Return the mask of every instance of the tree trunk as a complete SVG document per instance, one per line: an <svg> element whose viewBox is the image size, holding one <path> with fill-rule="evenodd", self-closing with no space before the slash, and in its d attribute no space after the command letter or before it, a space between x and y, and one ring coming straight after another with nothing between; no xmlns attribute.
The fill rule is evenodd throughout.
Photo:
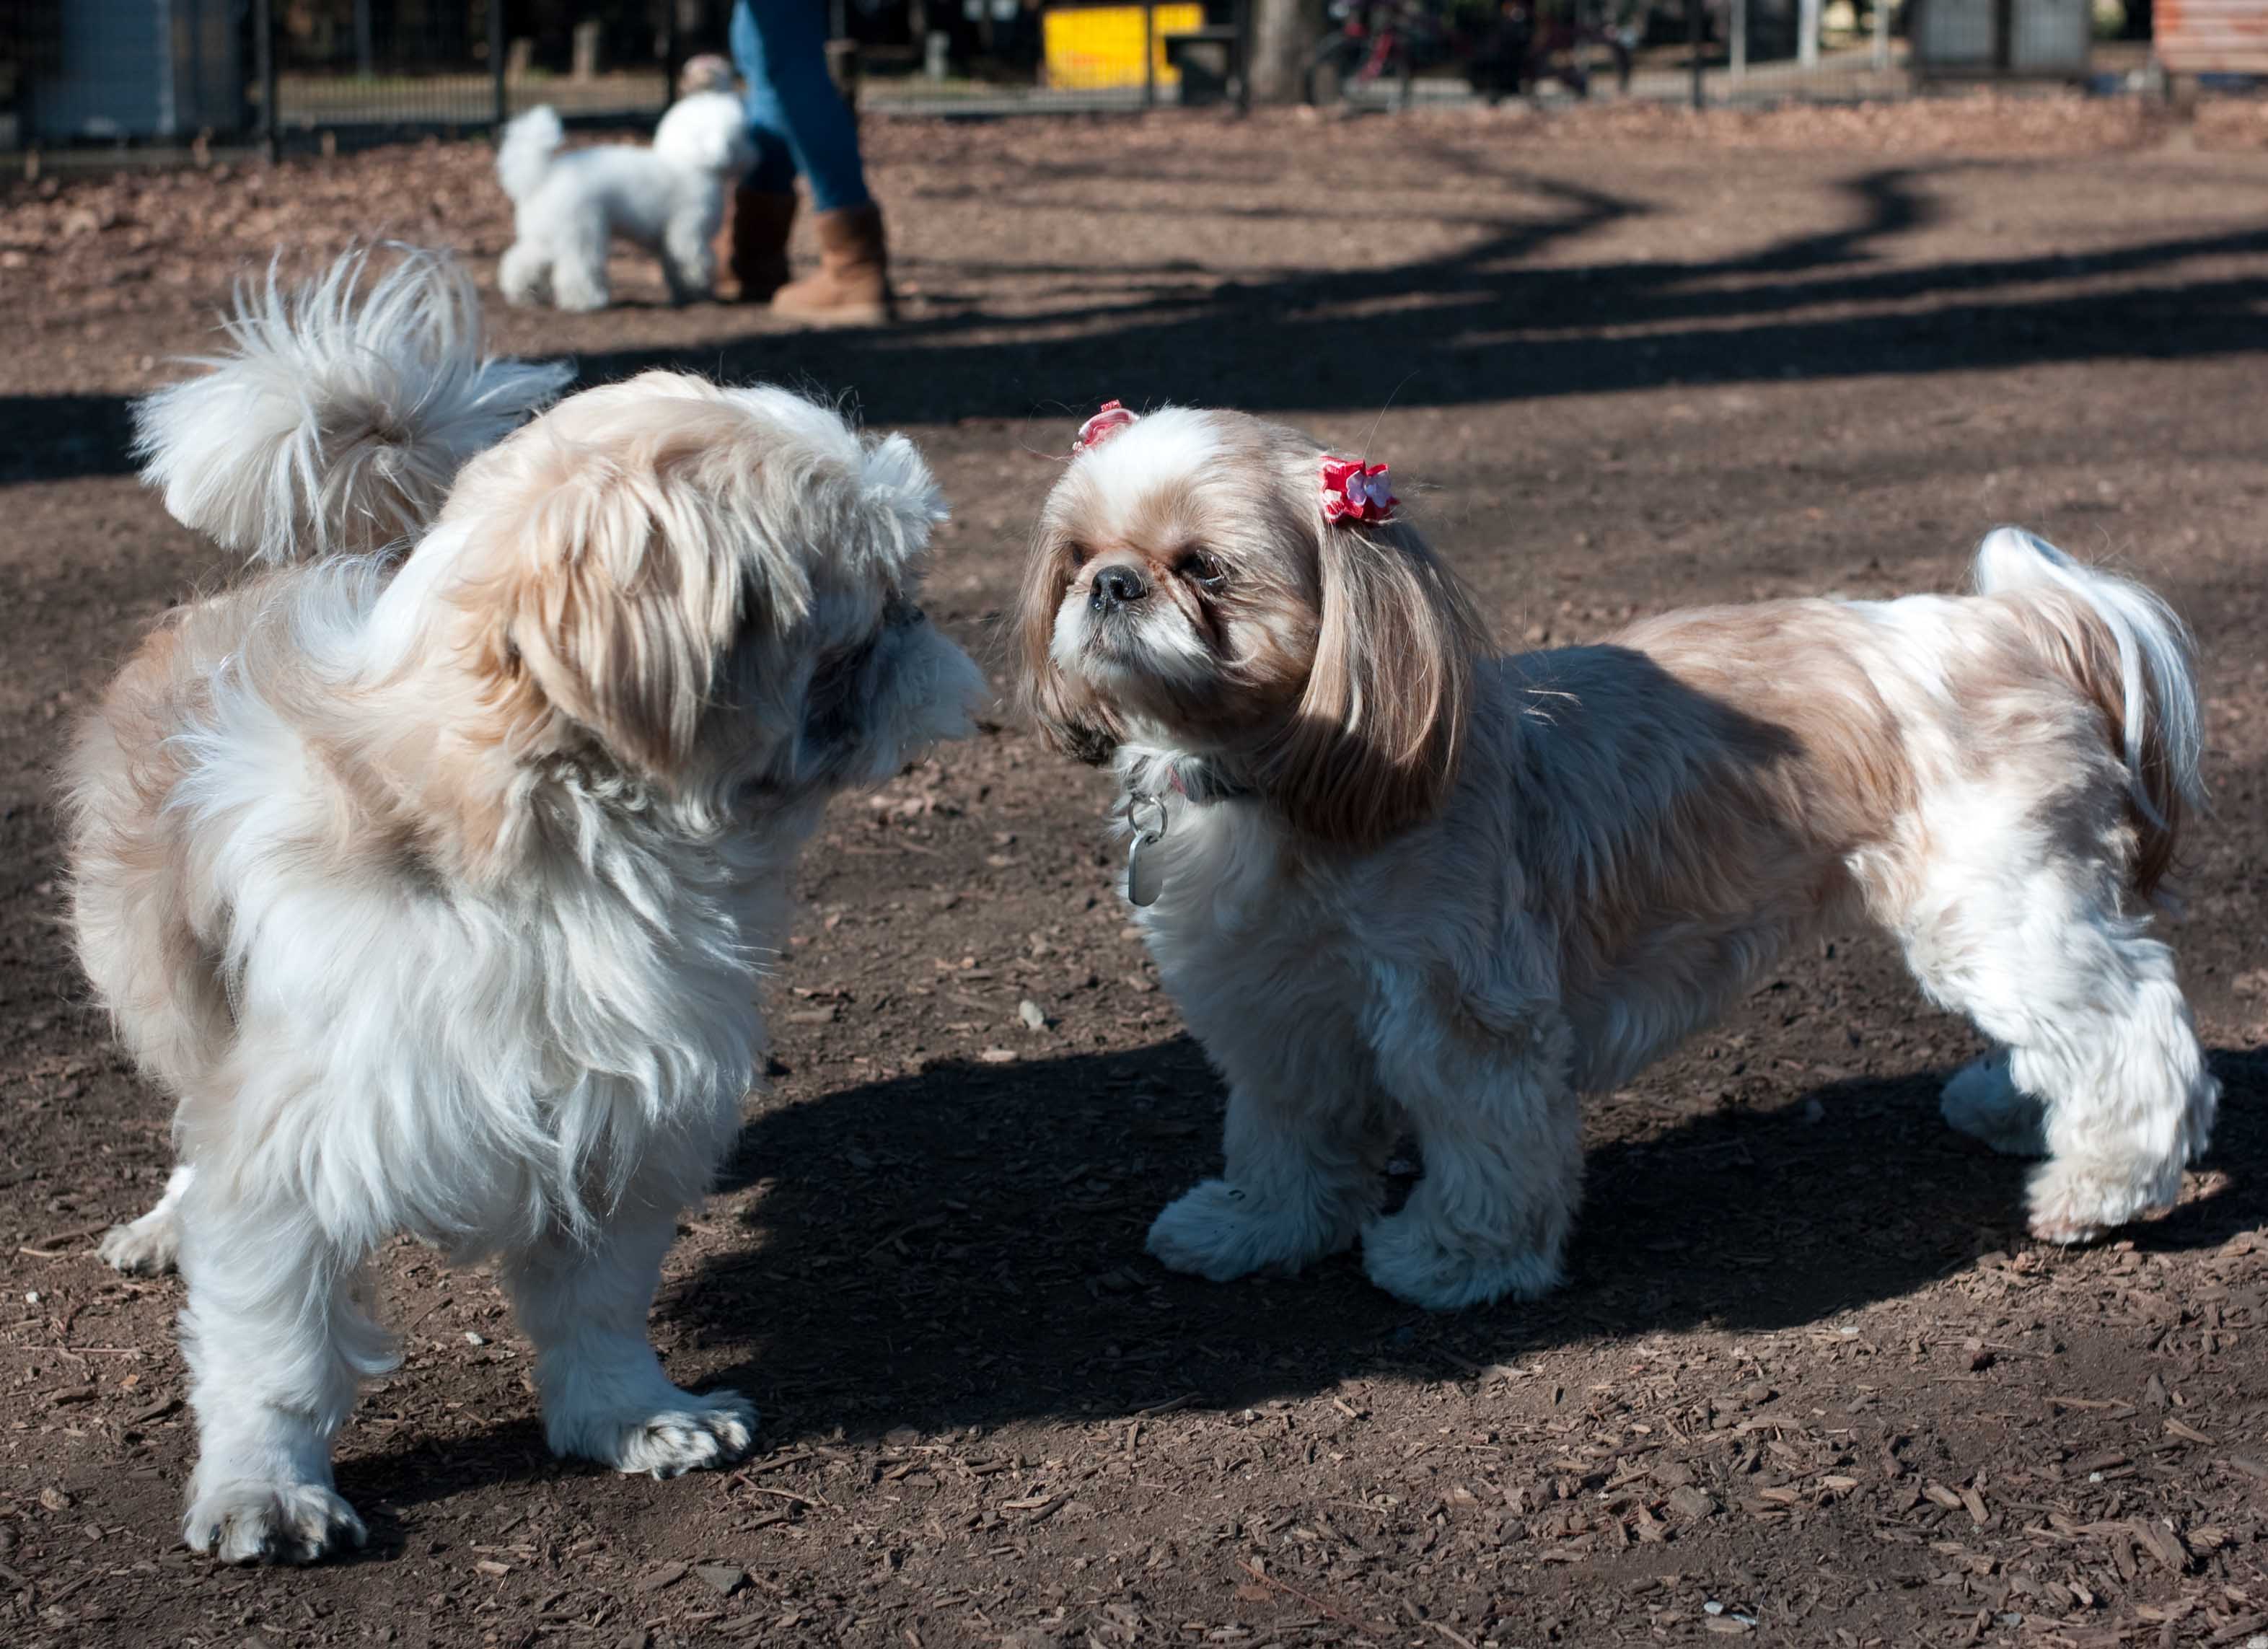
<svg viewBox="0 0 2268 1649"><path fill-rule="evenodd" d="M1307 63L1322 33L1323 0L1252 0L1252 29L1250 80L1252 97L1256 102L1282 104L1302 99Z"/></svg>

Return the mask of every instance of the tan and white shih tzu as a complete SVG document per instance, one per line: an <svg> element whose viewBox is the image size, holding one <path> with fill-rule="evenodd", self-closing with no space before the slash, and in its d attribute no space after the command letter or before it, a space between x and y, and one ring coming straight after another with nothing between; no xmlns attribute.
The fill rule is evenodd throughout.
<svg viewBox="0 0 2268 1649"><path fill-rule="evenodd" d="M146 460L180 519L284 564L163 619L118 676L70 754L67 795L78 952L140 1065L176 1099L178 1169L161 1204L105 1245L128 1270L178 1263L188 1289L180 1327L200 1441L184 1529L190 1546L233 1560L309 1560L364 1535L328 1462L359 1380L392 1360L365 1301L365 1258L394 1232L493 1265L536 1352L534 1374L552 1449L664 1477L744 1454L756 1416L737 1394L679 1390L651 1350L644 1323L678 1215L702 1196L760 1065L763 977L784 942L797 854L834 791L887 779L920 747L963 732L983 678L915 604L939 493L906 438L863 439L832 410L791 394L658 372L574 395L506 434L560 386L558 370L483 360L471 285L440 260L413 256L355 304L352 272L248 305L231 357L140 408ZM406 532L409 556L352 554Z"/></svg>
<svg viewBox="0 0 2268 1649"><path fill-rule="evenodd" d="M1398 1298L1437 1309L1540 1293L1557 1283L1581 1186L1579 1096L1614 1089L1738 1001L1802 936L1863 921L1893 934L1928 996L1968 1015L1997 1047L1946 1086L1947 1120L2002 1151L2046 1158L2029 1180L2029 1226L2042 1239L2076 1243L2176 1201L2184 1165L2205 1148L2218 1099L2165 943L2152 932L2146 903L2168 870L2183 809L2198 802L2198 716L2188 635L2154 595L2009 528L1983 541L1970 595L1705 607L1647 620L1599 644L1500 657L1457 579L1395 511L1382 467L1334 458L1307 435L1233 412L1170 409L1138 417L1112 405L1088 423L1041 518L1019 616L1026 701L1057 746L1116 769L1130 858L1125 887L1165 983L1228 1085L1225 1168L1163 1211L1148 1246L1168 1267L1215 1279L1300 1266L1360 1240L1368 1277ZM1382 1213L1381 1162L1402 1126L1422 1141L1424 1172L1403 1208Z"/></svg>

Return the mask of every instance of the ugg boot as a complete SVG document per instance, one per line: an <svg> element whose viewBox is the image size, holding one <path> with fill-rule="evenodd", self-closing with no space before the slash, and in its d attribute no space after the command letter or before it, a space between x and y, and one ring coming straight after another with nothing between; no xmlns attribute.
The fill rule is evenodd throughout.
<svg viewBox="0 0 2268 1649"><path fill-rule="evenodd" d="M799 198L792 190L777 194L741 186L733 192L715 243L718 270L718 296L726 301L768 302L789 281L788 243Z"/></svg>
<svg viewBox="0 0 2268 1649"><path fill-rule="evenodd" d="M871 203L818 213L814 219L822 261L819 271L780 287L771 297L773 313L816 326L880 324L891 319L893 302L887 278L887 256L881 217L878 207Z"/></svg>

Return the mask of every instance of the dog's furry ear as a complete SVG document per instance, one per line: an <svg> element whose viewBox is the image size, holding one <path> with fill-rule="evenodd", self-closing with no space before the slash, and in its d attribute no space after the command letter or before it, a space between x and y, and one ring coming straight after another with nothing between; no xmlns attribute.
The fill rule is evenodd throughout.
<svg viewBox="0 0 2268 1649"><path fill-rule="evenodd" d="M1043 525L1027 560L1010 638L1017 656L1020 701L1049 748L1092 766L1108 762L1123 737L1123 728L1090 691L1070 681L1052 656L1056 617L1075 572L1069 547L1056 541Z"/></svg>
<svg viewBox="0 0 2268 1649"><path fill-rule="evenodd" d="M1465 588L1411 527L1399 522L1368 526L1318 523L1321 617L1312 670L1299 704L1261 763L1268 799L1306 836L1351 847L1369 847L1434 814L1452 790L1463 749L1476 658L1488 648L1487 632Z"/></svg>
<svg viewBox="0 0 2268 1649"><path fill-rule="evenodd" d="M486 609L480 671L517 737L533 733L531 724L556 714L582 725L624 766L667 784L688 758L727 651L753 620L785 629L806 614L813 594L793 556L747 541L767 517L759 500L768 483L763 447L747 416L699 380L652 373L614 391L594 391L563 409L577 414L571 427L524 437L506 508L486 511L500 569L469 583L461 600Z"/></svg>
<svg viewBox="0 0 2268 1649"><path fill-rule="evenodd" d="M689 170L726 173L734 178L747 172L758 158L739 100L728 93L708 92L681 100L667 112L654 135L654 151L672 164Z"/></svg>
<svg viewBox="0 0 2268 1649"><path fill-rule="evenodd" d="M865 447L860 467L861 502L872 522L876 541L890 547L902 560L925 547L932 526L950 515L943 493L915 444L902 433L894 433Z"/></svg>

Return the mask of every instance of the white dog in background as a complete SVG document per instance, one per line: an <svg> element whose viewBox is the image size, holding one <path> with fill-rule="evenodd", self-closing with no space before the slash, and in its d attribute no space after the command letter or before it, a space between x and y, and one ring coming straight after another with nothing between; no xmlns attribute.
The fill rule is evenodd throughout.
<svg viewBox="0 0 2268 1649"><path fill-rule="evenodd" d="M1539 1293L1557 1283L1581 1184L1579 1095L1612 1090L1740 999L1800 937L1863 920L1889 931L1931 998L1969 1015L1999 1049L1947 1085L1947 1120L2003 1151L2046 1156L2029 1187L2031 1230L2052 1242L2079 1242L2176 1200L2183 1166L2205 1147L2218 1099L2166 946L2143 907L2169 865L2183 809L2198 800L2199 722L2188 635L2155 596L2010 528L1984 539L1970 597L1783 601L1666 615L1598 644L1503 658L1492 652L1466 593L1395 511L1382 467L1333 459L1306 436L1235 413L1169 409L1140 419L1113 406L1090 423L1043 512L1020 611L1027 698L1060 747L1116 766L1131 843L1127 887L1166 983L1229 1086L1225 1177L1200 1183L1156 1219L1148 1246L1168 1266L1215 1279L1304 1264L1361 1240L1367 1275L1395 1296L1435 1309ZM1399 1211L1382 1214L1381 1161L1404 1122L1421 1137L1425 1174Z"/></svg>
<svg viewBox="0 0 2268 1649"><path fill-rule="evenodd" d="M86 968L141 1065L176 1098L177 1171L158 1209L113 1235L105 1254L129 1270L178 1258L188 1294L180 1329L201 1440L184 1529L190 1545L231 1560L312 1560L364 1531L333 1485L328 1450L364 1377L391 1360L364 1303L364 1262L388 1233L409 1231L463 1261L492 1258L536 1355L534 1377L552 1448L658 1476L731 1460L749 1447L755 1415L736 1394L678 1390L649 1346L644 1321L678 1215L702 1196L759 1065L762 975L783 943L797 854L835 790L887 779L920 747L962 732L983 678L914 605L939 492L907 439L863 440L830 409L776 388L729 389L666 372L580 393L508 436L502 430L558 387L556 370L482 361L469 287L446 264L420 257L395 269L356 313L350 270L239 319L236 356L141 409L145 456L181 519L287 564L164 620L81 729L67 768L76 938ZM407 562L340 555L393 524L418 534Z"/></svg>
<svg viewBox="0 0 2268 1649"><path fill-rule="evenodd" d="M534 108L508 124L497 156L497 176L515 208L515 239L499 264L499 285L506 300L518 306L551 301L563 311L596 311L611 300L606 262L611 240L617 236L658 254L674 302L711 296L717 271L713 244L731 188L756 159L740 100L726 90L709 88L681 97L664 114L650 146L612 144L559 153L564 128L549 105Z"/></svg>

